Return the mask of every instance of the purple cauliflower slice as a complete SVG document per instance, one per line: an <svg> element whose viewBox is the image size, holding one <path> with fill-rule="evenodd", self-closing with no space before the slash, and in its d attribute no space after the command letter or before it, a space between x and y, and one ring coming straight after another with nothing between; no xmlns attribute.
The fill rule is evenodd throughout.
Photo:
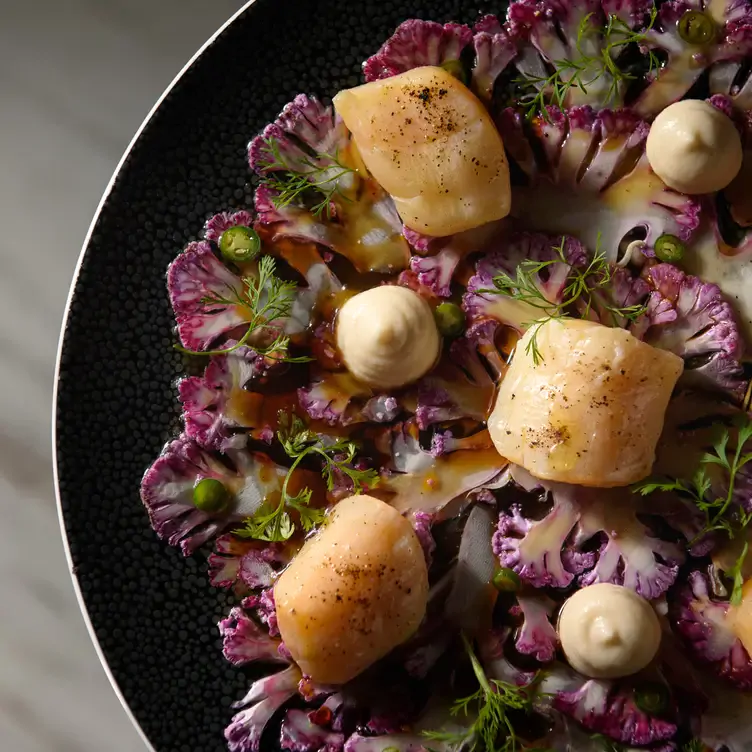
<svg viewBox="0 0 752 752"><path fill-rule="evenodd" d="M531 152L543 153L547 157L531 167L534 179L530 185L517 187L512 212L524 225L554 233L576 236L587 248L602 248L609 263L618 261L624 239L638 231L644 235L644 246L649 251L662 234L671 234L687 242L699 226L700 203L697 199L680 194L666 187L651 171L644 149L649 126L630 112L605 110L595 114L587 108L574 108L553 117L554 108L549 108L550 119L537 118L533 128L519 133L510 139L517 153L523 151L519 144L522 138L529 140ZM518 128L515 118L505 117L502 122L506 130Z"/></svg>
<svg viewBox="0 0 752 752"><path fill-rule="evenodd" d="M617 741L632 745L644 746L672 739L677 731L677 725L670 717L660 718L646 714L635 705L628 676L625 680L605 680L587 679L563 664L557 664L552 668L547 670L541 682L540 693L544 697L542 704L547 705L575 720L592 733L599 733Z"/></svg>
<svg viewBox="0 0 752 752"><path fill-rule="evenodd" d="M501 244L501 248L485 254L477 263L475 273L468 281L467 292L463 297L462 307L472 322L491 318L522 332L530 322L540 318L541 310L531 305L494 292L494 277L503 273L515 279L517 266L525 260L548 261L559 258L555 249L561 245L568 263L556 263L546 267L532 277L541 294L551 303L561 303L564 290L567 285L572 267L583 267L587 260L587 253L578 241L570 237L558 237L535 233L517 233Z"/></svg>
<svg viewBox="0 0 752 752"><path fill-rule="evenodd" d="M248 539L243 539L231 534L221 536L216 540L214 550L208 557L210 583L216 587L228 588L240 583L250 590L256 590L270 587L274 581L277 571L288 561L273 544L260 548L256 542Z"/></svg>
<svg viewBox="0 0 752 752"><path fill-rule="evenodd" d="M466 330L465 340L473 345L491 373L494 383L500 382L506 371L509 354L502 351L504 346L496 342L502 327L499 322L493 319L484 319L474 323ZM461 342L457 346L463 346Z"/></svg>
<svg viewBox="0 0 752 752"><path fill-rule="evenodd" d="M538 521L525 517L520 504L514 504L509 511L502 511L493 540L494 551L503 567L510 567L526 582L535 587L567 588L576 577L582 587L602 581L629 587L647 599L657 598L675 582L679 566L684 560L684 552L676 543L658 538L637 516L638 512L630 494L621 489L595 491L586 488L537 480L515 465L512 469L512 478L527 491L542 488L553 501L553 506L548 514ZM598 552L582 548L590 541L601 542Z"/></svg>
<svg viewBox="0 0 752 752"><path fill-rule="evenodd" d="M184 435L166 445L162 454L145 473L141 486L141 498L147 509L152 526L160 539L166 540L171 546L179 545L184 555L189 555L206 542L224 532L228 527L256 511L269 494L280 489L287 470L276 465L264 455L242 451L229 450L226 461L220 462L216 456L204 450L193 440ZM231 502L227 509L211 514L200 510L193 504L193 490L196 483L205 478L213 478L222 482L230 494Z"/></svg>
<svg viewBox="0 0 752 752"><path fill-rule="evenodd" d="M364 418L368 421L379 423L388 423L394 421L401 411L401 407L397 399L390 395L379 395L369 399L361 412Z"/></svg>
<svg viewBox="0 0 752 752"><path fill-rule="evenodd" d="M309 713L303 710L287 710L280 729L280 747L291 752L339 752L344 748L345 739L344 734L328 730L312 722L309 717Z"/></svg>
<svg viewBox="0 0 752 752"><path fill-rule="evenodd" d="M418 383L418 395L415 415L419 428L425 429L436 423L463 418L471 418L478 421L485 421L489 411L495 391L495 384L481 360L480 346L471 329L464 336L454 341L435 369ZM488 352L488 359L493 361L493 354Z"/></svg>
<svg viewBox="0 0 752 752"><path fill-rule="evenodd" d="M561 493L558 497L552 511L540 521L532 521L523 516L521 505L513 505L509 511L502 512L493 539L493 549L503 567L511 568L526 582L535 587L568 587L574 579L574 574L566 568L563 558L563 549L577 522L580 513L572 494ZM589 559L585 565L593 566Z"/></svg>
<svg viewBox="0 0 752 752"><path fill-rule="evenodd" d="M633 105L635 109L642 117L652 118L668 105L684 96L707 68L719 63L740 62L752 52L752 7L744 0L724 0L717 2L702 0L671 0L661 4L655 26L647 34L643 44L649 49L662 51L668 55L667 61ZM693 11L702 13L711 19L715 26L715 38L702 48L684 41L679 32L679 23L684 14Z"/></svg>
<svg viewBox="0 0 752 752"><path fill-rule="evenodd" d="M555 66L560 60L580 60L584 56L594 63L581 71L582 86L574 85L567 90L566 101L567 106L588 104L600 108L610 105L623 103L624 86L622 81L616 81L599 63L605 51L606 40L603 33L608 15L613 16L630 29L645 27L648 5L642 0L627 2L590 0L575 3L564 0L518 0L509 5L507 29L513 38L527 44L515 64L522 76L530 79L531 86L539 90L548 76L548 66ZM562 74L565 81L569 73L565 70ZM610 41L615 41L612 33Z"/></svg>
<svg viewBox="0 0 752 752"><path fill-rule="evenodd" d="M417 511L411 514L409 518L418 539L423 550L427 565L430 569L433 559L433 555L436 548L436 543L431 532L431 528L433 521L433 516L423 511Z"/></svg>
<svg viewBox="0 0 752 752"><path fill-rule="evenodd" d="M419 283L430 289L437 297L446 298L451 297L451 284L453 276L461 258L457 253L450 248L444 248L433 256L413 256L410 260L410 269L417 274Z"/></svg>
<svg viewBox="0 0 752 752"><path fill-rule="evenodd" d="M273 716L296 692L301 673L295 666L280 672L260 679L253 684L245 697L232 706L237 709L242 708L233 718L224 733L228 746L229 752L259 752L261 739L264 730Z"/></svg>
<svg viewBox="0 0 752 752"><path fill-rule="evenodd" d="M257 661L290 663L279 651L281 642L264 629L240 607L234 607L230 612L227 617L219 622L218 627L223 643L223 655L231 663L236 666L243 666ZM300 675L298 671L298 678L295 683L295 692Z"/></svg>
<svg viewBox="0 0 752 752"><path fill-rule="evenodd" d="M744 73L744 60L730 60L714 64L709 70L709 88L712 96L709 101L715 105L719 102L716 97L721 96L740 111L749 111L752 107L752 77ZM726 114L731 115L727 110Z"/></svg>
<svg viewBox="0 0 752 752"><path fill-rule="evenodd" d="M483 631L478 637L478 655L486 673L489 678L505 682L514 686L526 686L535 678L535 671L523 671L508 660L505 653L505 646L511 638L511 630L507 627L500 629L492 629Z"/></svg>
<svg viewBox="0 0 752 752"><path fill-rule="evenodd" d="M647 282L639 276L635 276L628 268L618 267L612 271L610 281L605 287L597 287L591 290L588 311L582 310L583 317L594 319L605 325L626 328L630 323L628 319L616 313L614 309L622 309L645 304L651 289Z"/></svg>
<svg viewBox="0 0 752 752"><path fill-rule="evenodd" d="M323 169L325 174L316 173L316 181L325 178L328 169L333 175L341 171L333 168L331 157L335 157L348 146L349 135L344 123L333 115L332 107L327 107L314 98L301 93L283 108L277 119L266 127L260 136L254 138L248 146L248 156L251 168L262 176L271 172L289 171L304 175ZM343 176L348 181L352 180L352 176Z"/></svg>
<svg viewBox="0 0 752 752"><path fill-rule="evenodd" d="M382 472L380 488L394 494L389 503L401 512L412 511L424 511L437 512L451 501L487 483L498 476L507 463L494 449L487 431L481 431L473 435L461 450L436 458L420 446L418 424L411 421L391 428L378 439L383 452L391 455L391 468Z"/></svg>
<svg viewBox="0 0 752 752"><path fill-rule="evenodd" d="M644 276L651 289L646 311L632 326L632 333L654 346L671 351L685 359L685 370L679 382L686 386L726 392L737 400L743 399L746 387L741 362L743 351L743 339L731 305L723 297L720 289L716 284L704 283L697 277L688 275L673 265L664 263L651 267Z"/></svg>
<svg viewBox="0 0 752 752"><path fill-rule="evenodd" d="M530 655L540 662L547 663L554 660L559 643L558 635L550 620L555 608L554 601L544 596L535 596L521 594L517 595L517 604L516 609L523 618L523 622L516 635L515 646L518 652L524 655Z"/></svg>
<svg viewBox="0 0 752 752"><path fill-rule="evenodd" d="M238 226L253 228L254 222L254 216L249 212L245 210L241 210L233 212L223 212L213 216L207 221L204 227L204 236L207 240L218 244L221 236L228 229Z"/></svg>
<svg viewBox="0 0 752 752"><path fill-rule="evenodd" d="M411 247L420 255L426 255L438 251L445 243L447 239L430 236L424 234L403 226L403 235Z"/></svg>
<svg viewBox="0 0 752 752"><path fill-rule="evenodd" d="M694 661L709 668L718 676L742 691L752 690L752 659L732 630L728 621L730 607L728 602L716 601L711 598L707 575L695 570L689 574L687 582L674 592L669 604L669 615L673 628L682 638Z"/></svg>
<svg viewBox="0 0 752 752"><path fill-rule="evenodd" d="M268 126L249 145L250 167L261 176L262 184L255 194L255 206L260 224L269 227L275 238L286 237L320 244L349 259L359 271L395 272L407 267L410 249L402 233L403 227L392 200L372 178L364 174L359 160L353 152L349 133L340 118L316 99L301 94L285 107L276 121ZM311 185L310 191L324 197L317 207L310 207L302 196L290 201L279 192L290 175L305 178Z"/></svg>
<svg viewBox="0 0 752 752"><path fill-rule="evenodd" d="M463 51L473 40L473 34L469 27L455 23L441 24L431 21L410 19L403 22L382 46L379 51L363 63L363 71L367 82L391 77L421 66L441 66L446 63L459 60Z"/></svg>
<svg viewBox="0 0 752 752"><path fill-rule="evenodd" d="M250 434L256 438L263 425L253 425L246 407L253 398L245 387L256 377L266 373L267 367L264 357L249 348L242 347L226 355L213 356L202 377L184 377L178 384L179 399L182 403L186 434L204 448L225 451L229 449L242 449L247 443L249 429L258 429Z"/></svg>
<svg viewBox="0 0 752 752"><path fill-rule="evenodd" d="M242 607L247 611L254 613L256 617L266 627L271 637L280 637L273 588L270 586L265 588L258 594L249 596L243 600Z"/></svg>
<svg viewBox="0 0 752 752"><path fill-rule="evenodd" d="M179 337L184 347L195 350L207 349L220 338L249 321L249 312L237 306L203 302L209 295L228 297L243 289L242 281L218 260L207 241L191 243L168 267L167 281L170 298L176 317Z"/></svg>
<svg viewBox="0 0 752 752"><path fill-rule="evenodd" d="M471 88L481 100L487 103L491 101L495 81L510 64L517 54L517 42L506 30L495 16L489 15L481 19L474 27L473 46L475 53L475 61L472 72Z"/></svg>
<svg viewBox="0 0 752 752"><path fill-rule="evenodd" d="M214 254L208 241L192 243L170 264L167 274L168 293L176 316L178 332L182 345L190 350L207 350L221 338L244 333L252 314L248 307L232 303L218 302L219 298L231 301L245 298L246 287L242 279L231 272ZM269 323L291 335L303 332L310 323L313 310L320 297L337 290L339 284L323 263L311 267L306 277L309 286L296 290L289 317ZM247 277L255 276L255 269L248 269Z"/></svg>
<svg viewBox="0 0 752 752"><path fill-rule="evenodd" d="M383 423L392 421L401 411L400 403L397 398L387 394L375 395L368 386L358 381L346 371L334 371L322 370L315 373L310 383L306 386L298 389L298 400L300 405L312 419L322 421L332 426L339 425L344 426L367 421Z"/></svg>

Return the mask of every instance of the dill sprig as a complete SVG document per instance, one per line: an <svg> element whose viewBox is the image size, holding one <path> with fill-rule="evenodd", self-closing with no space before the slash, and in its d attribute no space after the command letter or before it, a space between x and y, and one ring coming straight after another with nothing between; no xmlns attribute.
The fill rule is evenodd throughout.
<svg viewBox="0 0 752 752"><path fill-rule="evenodd" d="M274 340L268 345L260 346L254 343L253 350L273 360L291 363L306 362L312 359L305 356L290 358L287 354L291 340L272 322L288 317L291 313L297 287L296 283L282 280L275 275L276 263L272 256L263 256L259 264L257 277L246 277L242 279L243 289L228 287L225 295L212 292L200 300L201 304L208 307L223 306L238 306L250 314L246 333L233 345L225 348L207 351L194 351L175 344L176 349L184 353L194 355L221 355L230 353L245 345L255 335L266 333L274 336Z"/></svg>
<svg viewBox="0 0 752 752"><path fill-rule="evenodd" d="M443 731L423 731L424 736L428 739L448 744L452 749L467 752L514 752L524 749L530 752L537 752L533 748L525 746L517 734L509 711L531 712L535 695L533 688L535 681L530 685L520 687L504 682L488 678L467 637L462 634L463 643L479 685L478 690L469 696L456 700L450 711L452 715L466 717L473 713L477 716L470 727L459 732Z"/></svg>
<svg viewBox="0 0 752 752"><path fill-rule="evenodd" d="M610 82L605 98L606 105L615 101L623 84L636 78L634 74L621 69L616 61L625 47L632 44L640 45L645 41L656 20L657 10L655 6L651 9L648 24L643 31L634 31L621 19L613 14L608 17L605 27L600 30L592 22L592 13L587 14L579 23L576 42L577 57L573 59L564 58L553 62L553 70L547 77L524 74L515 80L516 84L535 88L537 92L524 95L519 102L525 106L528 119L540 113L547 119L546 104L551 103L563 109L571 89L578 89L586 94L589 87L604 76L608 76ZM602 35L600 54L594 55L585 51L585 42L600 31ZM660 62L654 51L648 50L649 74L659 70Z"/></svg>
<svg viewBox="0 0 752 752"><path fill-rule="evenodd" d="M599 236L595 253L587 266L583 269L572 266L566 257L565 248L566 239L562 237L561 244L553 247L556 257L546 261L524 260L516 269L515 278L503 272L493 278L494 289L480 292L502 294L543 311L543 316L527 324L532 330L526 346L526 352L537 366L543 359L537 340L538 330L550 320L569 318L569 312L576 303L581 307L581 315L587 318L593 305L596 293L609 285L612 279L612 267L607 261L605 251L601 249ZM548 300L536 282L541 270L556 264L565 264L569 269L569 279L558 303ZM602 299L598 301L602 308L610 313L616 326L621 318L634 322L645 310L645 304L620 307L612 305Z"/></svg>
<svg viewBox="0 0 752 752"><path fill-rule="evenodd" d="M688 499L704 514L705 520L704 526L691 542L690 546L706 535L714 532L723 531L732 539L747 528L752 520L752 511L746 511L738 505L733 505L735 486L739 472L752 460L752 452L744 452L745 446L752 437L752 420L746 417L737 422L738 435L735 449L729 451L730 431L726 429L710 451L703 455L698 469L690 480L664 478L650 479L634 486L632 490L646 496L656 491L675 492ZM741 602L743 581L742 570L750 547L746 542L737 560L727 574L733 581L731 603L737 605ZM728 475L728 487L724 497L711 493L712 482L707 469L713 465L721 467Z"/></svg>
<svg viewBox="0 0 752 752"><path fill-rule="evenodd" d="M282 156L279 145L274 138L265 138L264 142L271 157L270 161L262 164L264 172L261 182L274 192L273 201L275 208L280 209L295 203L304 203L309 197L314 197L310 210L317 219L325 211L328 220L332 215L332 202L335 196L348 200L340 186L340 180L356 171L341 162L337 153L333 155L322 153L312 157L305 156L301 161L305 171L299 172L291 171Z"/></svg>
<svg viewBox="0 0 752 752"><path fill-rule="evenodd" d="M288 510L294 510L298 513L301 525L306 532L323 522L325 517L325 510L311 507L312 490L306 486L293 496L287 488L294 472L305 457L316 456L323 462L322 472L328 491L333 489L337 473L342 473L352 481L355 494L376 485L379 479L377 471L372 469L360 470L351 466L358 450L355 443L342 438L327 442L318 434L310 430L298 416L280 412L277 436L285 452L293 461L284 479L279 502L275 504L265 504L253 515L244 520L244 527L234 531L238 536L268 541L285 541L296 531Z"/></svg>

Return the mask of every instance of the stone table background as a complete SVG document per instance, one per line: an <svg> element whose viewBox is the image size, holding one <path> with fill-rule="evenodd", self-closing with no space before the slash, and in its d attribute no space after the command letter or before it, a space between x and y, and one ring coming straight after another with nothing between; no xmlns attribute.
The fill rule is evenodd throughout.
<svg viewBox="0 0 752 752"><path fill-rule="evenodd" d="M68 290L83 239L101 196L126 146L157 98L207 37L245 3L241 0L0 0L0 327L0 749L4 752L143 752L145 747L120 705L100 665L74 597L59 532L51 466L50 415L57 341Z"/></svg>

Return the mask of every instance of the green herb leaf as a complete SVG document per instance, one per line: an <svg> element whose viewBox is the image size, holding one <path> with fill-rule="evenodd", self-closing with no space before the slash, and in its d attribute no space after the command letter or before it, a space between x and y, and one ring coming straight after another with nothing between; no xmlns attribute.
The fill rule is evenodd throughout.
<svg viewBox="0 0 752 752"><path fill-rule="evenodd" d="M595 252L587 267L580 269L571 266L565 254L566 237L562 237L561 243L553 248L557 257L547 261L525 260L517 266L515 278L503 272L493 278L494 289L479 291L483 293L501 294L541 310L545 314L540 318L528 323L530 335L526 345L526 354L532 358L534 365L538 365L544 359L538 345L538 333L542 325L553 319L564 319L569 317L569 312L577 302L582 308L581 315L587 316L593 304L594 294L608 286L612 278L612 270L606 258L605 250L601 249L599 236ZM569 270L568 282L558 303L548 300L536 283L537 275L544 269L555 264L565 264ZM621 308L602 303L603 307L610 313L616 324L621 318L634 322L645 310L645 305L635 305Z"/></svg>
<svg viewBox="0 0 752 752"><path fill-rule="evenodd" d="M310 210L315 217L319 217L325 212L328 219L332 217L332 201L336 195L347 201L351 200L342 191L340 183L341 179L350 174L355 174L355 170L342 163L337 155L322 153L302 160L305 170L301 172L290 171L282 156L277 140L267 137L264 142L271 157L269 161L260 165L264 173L260 181L275 193L272 200L276 208L280 209L294 203L303 205L309 198Z"/></svg>
<svg viewBox="0 0 752 752"><path fill-rule="evenodd" d="M752 437L752 421L744 415L734 423L738 433L735 448L729 449L731 434L729 428L724 428L723 432L713 446L713 451L705 453L700 460L700 464L690 482L677 479L649 479L632 487L633 492L647 495L656 491L675 491L692 501L705 516L705 524L690 545L709 533L723 531L731 538L748 527L752 519L752 515L733 503L736 482L739 472L752 458L752 453L743 454L745 446ZM727 574L734 579L732 602L741 601L742 571L749 544L745 544L743 551L734 566ZM725 485L727 489L723 497L712 493L713 482L707 470L708 466L717 466L726 471L727 479Z"/></svg>
<svg viewBox="0 0 752 752"><path fill-rule="evenodd" d="M276 336L271 343L261 346L255 343L252 346L255 351L272 359L291 363L311 361L309 357L289 357L287 354L290 342L289 337L285 336L274 322L289 317L291 313L297 286L295 282L285 281L275 276L276 262L271 256L263 256L259 264L257 277L243 277L243 289L228 288L228 292L224 295L212 292L200 301L205 306L237 306L247 311L249 315L247 331L235 345L221 349L206 351L193 351L176 344L175 349L187 354L208 356L227 354L247 344L254 335Z"/></svg>
<svg viewBox="0 0 752 752"><path fill-rule="evenodd" d="M606 106L616 100L623 85L635 78L634 74L621 69L615 61L627 45L643 45L656 20L657 10L654 6L650 12L649 23L643 31L634 31L622 20L613 14L608 17L605 27L599 28L594 22L592 12L584 17L579 24L576 45L578 55L573 59L562 59L553 62L554 71L548 76L538 76L527 74L515 79L514 83L535 90L521 97L520 102L525 108L528 119L540 113L547 120L546 104L554 104L561 109L565 107L570 90L577 89L586 94L591 85L605 77L610 82L603 102ZM599 34L603 37L599 55L593 55L585 51L585 43ZM648 50L649 73L660 72L660 60L653 51Z"/></svg>
<svg viewBox="0 0 752 752"><path fill-rule="evenodd" d="M743 569L748 552L749 546L748 540L744 545L742 550L734 565L726 574L730 578L733 580L733 587L730 601L731 605L737 606L741 604L742 600L742 591L744 583L743 573Z"/></svg>
<svg viewBox="0 0 752 752"><path fill-rule="evenodd" d="M669 479L662 479L654 478L632 485L632 491L640 494L644 496L648 495L657 491L668 492L677 491L690 493L689 489L680 481Z"/></svg>
<svg viewBox="0 0 752 752"><path fill-rule="evenodd" d="M244 527L235 531L239 536L274 541L288 540L296 530L288 512L291 508L297 512L304 531L308 532L325 520L327 510L311 507L312 490L304 487L294 497L288 492L289 481L297 467L305 457L316 456L322 461L322 475L329 491L333 489L338 471L352 480L355 494L377 485L379 478L377 471L373 469L360 470L351 466L357 452L357 444L341 437L326 443L323 437L309 429L297 415L280 412L278 418L279 427L277 437L285 452L293 461L284 480L279 503L273 507L265 504L255 514L244 521Z"/></svg>
<svg viewBox="0 0 752 752"><path fill-rule="evenodd" d="M429 739L442 742L457 750L461 748L467 752L517 752L524 749L532 751L530 747L525 746L517 734L509 714L510 710L528 713L532 710L537 678L529 685L520 687L488 678L467 637L462 634L463 643L480 688L469 696L456 700L451 709L452 715L466 717L472 713L477 716L469 727L459 732L437 731L427 731L422 733Z"/></svg>

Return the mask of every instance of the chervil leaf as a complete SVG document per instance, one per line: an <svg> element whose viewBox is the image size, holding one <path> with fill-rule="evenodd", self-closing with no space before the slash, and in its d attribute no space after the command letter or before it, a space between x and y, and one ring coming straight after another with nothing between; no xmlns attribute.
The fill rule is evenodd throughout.
<svg viewBox="0 0 752 752"><path fill-rule="evenodd" d="M665 479L654 478L632 485L632 491L640 494L644 496L648 495L657 491L669 492L674 491L689 492L689 490L682 481L667 478Z"/></svg>
<svg viewBox="0 0 752 752"><path fill-rule="evenodd" d="M705 454L690 483L677 479L651 479L633 486L632 490L643 495L647 495L656 491L674 491L689 498L705 516L705 525L690 543L692 545L701 538L711 532L723 531L731 538L744 529L752 522L752 513L748 513L733 504L735 487L738 473L744 465L752 459L752 453L743 454L744 447L752 437L752 420L746 417L735 423L738 433L735 449L729 450L730 433L727 427L713 446L713 451ZM726 496L719 497L711 493L713 483L706 469L709 464L724 468L728 475ZM740 599L743 582L741 573L748 547L746 543L742 555L728 574L734 578L734 591L731 598Z"/></svg>

